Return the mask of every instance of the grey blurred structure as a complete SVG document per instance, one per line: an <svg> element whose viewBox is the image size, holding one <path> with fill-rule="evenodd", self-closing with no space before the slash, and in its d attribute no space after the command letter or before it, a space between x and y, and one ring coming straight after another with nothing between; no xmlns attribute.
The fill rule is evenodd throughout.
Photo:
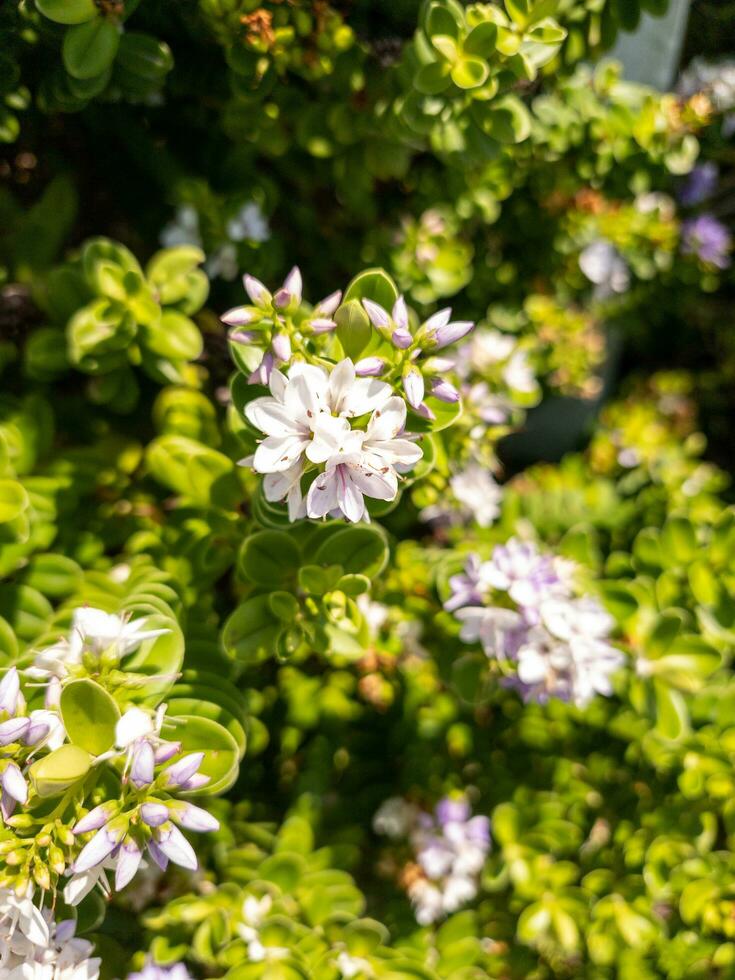
<svg viewBox="0 0 735 980"><path fill-rule="evenodd" d="M624 77L628 80L647 84L661 91L670 90L676 77L688 19L690 0L671 0L666 14L659 18L643 13L637 29L632 33L621 32L614 46L608 56L624 64Z"/></svg>

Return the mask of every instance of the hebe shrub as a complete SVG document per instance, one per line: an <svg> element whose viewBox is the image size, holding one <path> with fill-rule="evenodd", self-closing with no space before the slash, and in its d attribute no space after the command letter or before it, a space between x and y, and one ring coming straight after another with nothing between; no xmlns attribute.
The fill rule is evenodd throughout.
<svg viewBox="0 0 735 980"><path fill-rule="evenodd" d="M725 977L735 976L734 779L735 515L731 503L733 381L731 197L735 99L733 64L695 59L666 94L626 80L624 68L598 57L663 2L306 2L302 0L13 0L0 8L0 698L0 977L9 980L263 980Z"/></svg>

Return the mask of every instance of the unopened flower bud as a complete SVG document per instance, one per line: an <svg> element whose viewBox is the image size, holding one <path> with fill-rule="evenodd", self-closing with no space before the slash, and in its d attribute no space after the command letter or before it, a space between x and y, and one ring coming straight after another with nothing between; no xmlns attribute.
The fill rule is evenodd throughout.
<svg viewBox="0 0 735 980"><path fill-rule="evenodd" d="M413 409L418 409L423 400L425 388L422 373L414 366L409 366L403 373L402 381L407 400Z"/></svg>
<svg viewBox="0 0 735 980"><path fill-rule="evenodd" d="M376 356L371 356L359 360L355 365L355 371L356 375L361 377L370 376L378 376L384 372L387 366L385 361L381 358Z"/></svg>
<svg viewBox="0 0 735 980"><path fill-rule="evenodd" d="M440 400L449 403L455 403L459 401L459 392L456 387L444 379L438 378L433 378L431 382L433 395Z"/></svg>
<svg viewBox="0 0 735 980"><path fill-rule="evenodd" d="M235 327L245 326L251 323L257 318L257 314L247 307L242 306L233 308L221 315L220 320L227 325ZM233 339L231 335L230 339Z"/></svg>
<svg viewBox="0 0 735 980"><path fill-rule="evenodd" d="M271 342L271 347L275 357L284 362L288 362L291 357L291 344L289 336L285 333L279 332L274 335Z"/></svg>

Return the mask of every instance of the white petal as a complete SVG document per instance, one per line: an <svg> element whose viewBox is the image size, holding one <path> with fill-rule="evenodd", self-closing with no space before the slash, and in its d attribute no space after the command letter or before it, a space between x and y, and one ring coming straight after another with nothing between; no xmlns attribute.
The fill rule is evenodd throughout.
<svg viewBox="0 0 735 980"><path fill-rule="evenodd" d="M367 440L372 441L377 441L393 439L401 432L405 424L407 411L405 402L399 396L392 396L381 407L376 409L370 419L367 428Z"/></svg>
<svg viewBox="0 0 735 980"><path fill-rule="evenodd" d="M268 436L258 447L254 455L253 462L254 469L261 473L272 473L285 471L297 463L304 450L308 445L310 440L297 436L286 436L282 437Z"/></svg>
<svg viewBox="0 0 735 980"><path fill-rule="evenodd" d="M116 725L115 734L116 745L121 748L126 748L136 739L154 732L154 726L153 719L150 714L137 707L132 707L121 716Z"/></svg>
<svg viewBox="0 0 735 980"><path fill-rule="evenodd" d="M373 378L360 378L355 380L349 391L343 398L341 404L341 414L351 417L357 417L383 407L390 399L393 393L392 387L388 384Z"/></svg>
<svg viewBox="0 0 735 980"><path fill-rule="evenodd" d="M354 364L349 358L345 358L333 368L329 378L329 403L333 412L341 413L343 401L347 396L355 381L355 371Z"/></svg>
<svg viewBox="0 0 735 980"><path fill-rule="evenodd" d="M350 477L360 491L364 494L373 498L389 501L395 499L398 489L396 473L390 468L383 468L379 470L369 465L357 464L349 467Z"/></svg>
<svg viewBox="0 0 735 980"><path fill-rule="evenodd" d="M24 935L35 945L47 948L50 940L48 924L39 909L29 900L23 900L18 903L19 913L18 924Z"/></svg>
<svg viewBox="0 0 735 980"><path fill-rule="evenodd" d="M310 518L321 518L338 506L337 499L337 485L334 468L319 475L314 481L309 489L306 504L307 513Z"/></svg>
<svg viewBox="0 0 735 980"><path fill-rule="evenodd" d="M282 403L273 398L266 396L255 399L246 406L245 411L246 418L255 427L269 436L282 436L303 433L304 427Z"/></svg>
<svg viewBox="0 0 735 980"><path fill-rule="evenodd" d="M337 468L337 497L338 505L347 520L355 523L361 520L365 510L365 506L362 492L353 477L353 472L344 465Z"/></svg>
<svg viewBox="0 0 735 980"><path fill-rule="evenodd" d="M347 420L322 413L315 421L313 439L306 449L306 457L314 463L321 463L340 452L346 439L351 434L351 429Z"/></svg>

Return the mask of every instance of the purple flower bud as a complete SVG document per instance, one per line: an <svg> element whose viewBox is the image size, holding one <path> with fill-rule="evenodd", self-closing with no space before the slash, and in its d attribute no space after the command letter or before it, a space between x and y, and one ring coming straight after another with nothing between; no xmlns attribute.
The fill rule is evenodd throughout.
<svg viewBox="0 0 735 980"><path fill-rule="evenodd" d="M391 335L391 341L396 348L404 350L411 346L413 338L409 331L401 328L394 331Z"/></svg>
<svg viewBox="0 0 735 980"><path fill-rule="evenodd" d="M153 749L151 745L147 740L143 740L134 750L130 774L130 781L139 789L149 784L153 781L155 760Z"/></svg>
<svg viewBox="0 0 735 980"><path fill-rule="evenodd" d="M180 786L191 778L197 771L203 762L204 756L204 752L197 752L188 754L168 768L163 772L161 778L163 785L168 786Z"/></svg>
<svg viewBox="0 0 735 980"><path fill-rule="evenodd" d="M248 325L256 319L256 315L246 307L242 306L230 309L220 316L220 320L227 325L235 327Z"/></svg>
<svg viewBox="0 0 735 980"><path fill-rule="evenodd" d="M339 306L342 298L342 292L338 290L330 294L318 303L314 312L330 318Z"/></svg>
<svg viewBox="0 0 735 980"><path fill-rule="evenodd" d="M80 834L89 832L99 829L108 823L115 813L117 808L115 804L111 802L107 802L97 806L90 811L77 822L72 829L74 834Z"/></svg>
<svg viewBox="0 0 735 980"><path fill-rule="evenodd" d="M12 718L4 722L0 723L0 747L8 745L19 740L25 736L30 726L30 718L20 717L22 718Z"/></svg>
<svg viewBox="0 0 735 980"><path fill-rule="evenodd" d="M159 803L144 803L141 807L140 811L141 817L146 824L151 827L159 827L169 819L169 810L166 805Z"/></svg>
<svg viewBox="0 0 735 980"><path fill-rule="evenodd" d="M362 302L365 309L372 324L378 329L390 327L390 317L387 311L379 304L369 299L363 299Z"/></svg>
<svg viewBox="0 0 735 980"><path fill-rule="evenodd" d="M165 856L179 866L195 871L199 865L194 850L181 832L172 824L167 824L155 831L158 846Z"/></svg>
<svg viewBox="0 0 735 980"><path fill-rule="evenodd" d="M11 762L6 767L0 777L0 783L4 792L15 800L23 805L28 801L28 789L27 784L19 768L16 764Z"/></svg>
<svg viewBox="0 0 735 980"><path fill-rule="evenodd" d="M115 887L118 891L125 887L132 879L138 870L142 857L142 853L137 843L132 838L128 837L121 846L117 856L117 866L115 872Z"/></svg>
<svg viewBox="0 0 735 980"><path fill-rule="evenodd" d="M437 330L434 336L435 346L440 349L458 341L473 329L475 325L472 321L455 321L447 324Z"/></svg>
<svg viewBox="0 0 735 980"><path fill-rule="evenodd" d="M355 372L357 376L378 376L384 372L386 368L386 363L383 359L376 356L360 359L355 365Z"/></svg>
<svg viewBox="0 0 735 980"><path fill-rule="evenodd" d="M413 366L404 371L403 377L403 386L407 400L413 409L417 409L423 400L425 387L423 376L417 368Z"/></svg>
<svg viewBox="0 0 735 980"><path fill-rule="evenodd" d="M0 711L5 711L8 715L13 716L16 712L18 699L20 691L20 684L18 672L16 667L11 667L0 682Z"/></svg>
<svg viewBox="0 0 735 980"><path fill-rule="evenodd" d="M179 784L179 789L187 791L196 790L202 788L211 782L211 777L201 773L196 773L183 783Z"/></svg>
<svg viewBox="0 0 735 980"><path fill-rule="evenodd" d="M205 810L187 802L178 802L172 806L172 819L187 829L202 832L211 832L219 829L219 821Z"/></svg>
<svg viewBox="0 0 735 980"><path fill-rule="evenodd" d="M435 413L427 406L425 402L422 402L418 407L416 411L418 415L430 421L434 421L436 417Z"/></svg>
<svg viewBox="0 0 735 980"><path fill-rule="evenodd" d="M289 336L284 333L278 333L273 336L271 343L272 352L280 361L287 362L291 359L291 344Z"/></svg>
<svg viewBox="0 0 735 980"><path fill-rule="evenodd" d="M409 322L408 317L408 312L405 301L401 294L396 300L392 309L392 318L395 324L400 328L407 331Z"/></svg>
<svg viewBox="0 0 735 980"><path fill-rule="evenodd" d="M168 761L181 751L181 742L164 742L158 744L154 751L155 764L158 765Z"/></svg>
<svg viewBox="0 0 735 980"><path fill-rule="evenodd" d="M317 317L310 320L309 325L313 333L317 334L321 334L329 332L335 329L337 325L335 321L326 317Z"/></svg>
<svg viewBox="0 0 735 980"><path fill-rule="evenodd" d="M702 202L716 191L718 180L718 166L712 162L706 162L695 166L688 176L679 193L679 202L685 206L693 206Z"/></svg>
<svg viewBox="0 0 735 980"><path fill-rule="evenodd" d="M727 227L712 215L707 213L684 222L682 229L682 250L687 254L696 254L701 261L709 263L721 269L727 268L731 264L730 252L732 245L732 237Z"/></svg>
<svg viewBox="0 0 735 980"><path fill-rule="evenodd" d="M25 745L34 746L48 735L50 731L50 726L48 722L42 721L31 722L24 738Z"/></svg>
<svg viewBox="0 0 735 980"><path fill-rule="evenodd" d="M254 331L248 331L238 328L237 328L229 332L228 338L231 342L249 345L254 343L257 338L257 333Z"/></svg>
<svg viewBox="0 0 735 980"><path fill-rule="evenodd" d="M247 273L243 279L245 290L252 301L256 306L261 307L268 305L271 301L272 297L270 293L261 281Z"/></svg>
<svg viewBox="0 0 735 980"><path fill-rule="evenodd" d="M467 836L475 843L481 846L485 846L489 845L490 839L490 821L488 817L483 815L478 815L469 820L466 825Z"/></svg>
<svg viewBox="0 0 735 980"><path fill-rule="evenodd" d="M458 799L459 798L446 797L437 804L435 811L437 819L440 825L444 826L447 822L459 822L463 823L469 819L471 811L468 801L464 798Z"/></svg>
<svg viewBox="0 0 735 980"><path fill-rule="evenodd" d="M437 330L447 325L451 316L451 308L443 308L435 313L421 326L418 336L431 344L434 341Z"/></svg>
<svg viewBox="0 0 735 980"><path fill-rule="evenodd" d="M438 378L433 378L431 382L433 395L440 400L449 403L456 403L460 397L459 392L456 387L444 379Z"/></svg>
<svg viewBox="0 0 735 980"><path fill-rule="evenodd" d="M303 287L302 277L298 267L294 266L289 273L283 283L282 290L288 293L290 298L297 304L301 304Z"/></svg>

